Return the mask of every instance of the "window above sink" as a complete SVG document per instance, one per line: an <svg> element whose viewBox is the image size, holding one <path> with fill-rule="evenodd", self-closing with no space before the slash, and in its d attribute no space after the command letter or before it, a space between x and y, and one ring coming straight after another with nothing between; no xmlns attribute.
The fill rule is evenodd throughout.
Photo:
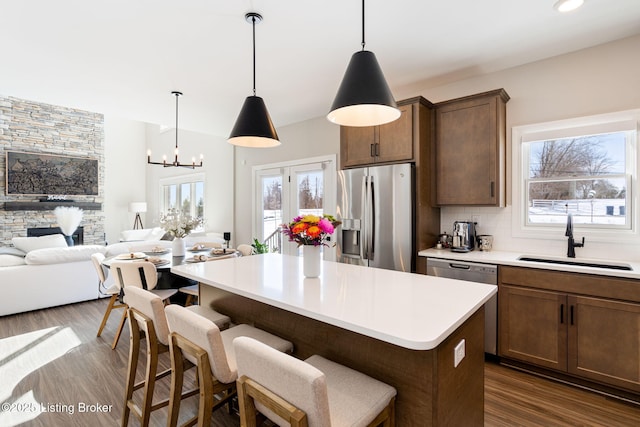
<svg viewBox="0 0 640 427"><path fill-rule="evenodd" d="M640 109L624 112L515 127L512 135L513 219L512 226L513 236L542 238L563 236L568 214L572 214L575 227L578 232L595 240L613 235L637 235L638 210L634 204L637 197L634 193L638 180L638 122L640 118Z"/></svg>

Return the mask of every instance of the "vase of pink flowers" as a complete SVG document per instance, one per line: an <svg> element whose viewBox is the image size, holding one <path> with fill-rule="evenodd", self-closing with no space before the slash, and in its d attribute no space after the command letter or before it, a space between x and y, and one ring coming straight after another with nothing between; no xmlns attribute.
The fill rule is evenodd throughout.
<svg viewBox="0 0 640 427"><path fill-rule="evenodd" d="M313 215L296 216L289 224L282 225L284 234L288 236L289 241L296 242L299 246L303 246L303 275L310 278L317 277L321 274L321 246L328 246L327 241L328 237L334 232L336 227L342 223L336 220L332 215L325 214L321 216Z"/></svg>

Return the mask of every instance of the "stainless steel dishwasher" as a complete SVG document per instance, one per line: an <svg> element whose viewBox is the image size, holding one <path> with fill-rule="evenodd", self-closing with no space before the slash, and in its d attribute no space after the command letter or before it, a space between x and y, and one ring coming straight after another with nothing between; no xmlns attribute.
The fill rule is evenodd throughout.
<svg viewBox="0 0 640 427"><path fill-rule="evenodd" d="M436 258L427 258L427 275L462 280L487 284L497 285L497 273L498 269L497 265ZM494 295L490 300L485 303L485 352L493 355L497 355L497 295Z"/></svg>

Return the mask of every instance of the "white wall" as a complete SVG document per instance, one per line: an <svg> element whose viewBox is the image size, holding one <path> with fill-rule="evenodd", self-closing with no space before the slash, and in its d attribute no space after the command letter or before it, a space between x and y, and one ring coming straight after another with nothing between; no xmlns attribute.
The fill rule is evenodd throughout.
<svg viewBox="0 0 640 427"><path fill-rule="evenodd" d="M585 50L470 79L436 87L420 87L394 94L398 100L420 95L433 102L437 102L504 87L511 97L507 107L508 162L507 167L507 181L511 180L511 127L519 125L640 108L640 79L638 72L640 68L640 35ZM339 128L321 117L315 119L277 129L283 143L279 148L262 150L236 149L236 177L235 198L238 239L246 242L251 236L248 230L251 223L251 166L318 155L339 154ZM441 216L442 229L450 232L455 219L469 219L472 214L481 214L481 233L495 235L494 249L563 256L566 251L566 239L561 234L555 240L516 239L511 236L511 206L504 208L443 208ZM578 257L604 257L618 259L640 259L640 238L639 241L622 245L587 242L585 248L577 248ZM511 186L507 186L509 204Z"/></svg>
<svg viewBox="0 0 640 427"><path fill-rule="evenodd" d="M144 123L111 116L105 116L105 180L104 197L105 235L107 243L116 243L122 230L133 228L134 214L128 212L128 206L131 201L146 201L146 174L144 160L146 127ZM143 214L142 219L146 228L147 223Z"/></svg>
<svg viewBox="0 0 640 427"><path fill-rule="evenodd" d="M479 232L494 235L494 249L562 256L566 255L567 245L563 230L553 239L513 238L511 230L512 223L511 192L511 127L516 126L640 108L640 79L637 71L640 67L640 35L596 47L440 87L420 90L420 94L433 102L437 102L501 87L505 89L512 98L507 104L507 193L509 204L506 208L442 208L441 213L441 224L444 231L452 232L453 221L469 219L476 214L481 216ZM635 260L640 259L640 237L626 242L601 243L587 240L585 247L576 249L577 257L586 257ZM582 236L578 226L574 234L578 239ZM640 212L636 212L634 221L639 221Z"/></svg>

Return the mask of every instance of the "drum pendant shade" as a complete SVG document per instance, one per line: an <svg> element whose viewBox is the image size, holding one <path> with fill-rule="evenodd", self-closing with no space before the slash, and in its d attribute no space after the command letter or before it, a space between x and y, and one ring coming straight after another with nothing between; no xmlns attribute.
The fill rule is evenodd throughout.
<svg viewBox="0 0 640 427"><path fill-rule="evenodd" d="M373 52L363 50L356 53L352 56L337 94L327 117L331 122L345 126L374 126L394 121L400 117L400 112L397 108L396 103L385 79L383 73Z"/></svg>

